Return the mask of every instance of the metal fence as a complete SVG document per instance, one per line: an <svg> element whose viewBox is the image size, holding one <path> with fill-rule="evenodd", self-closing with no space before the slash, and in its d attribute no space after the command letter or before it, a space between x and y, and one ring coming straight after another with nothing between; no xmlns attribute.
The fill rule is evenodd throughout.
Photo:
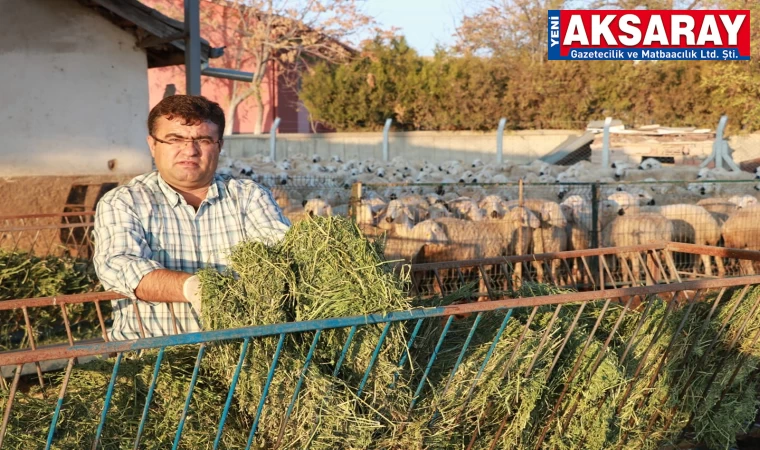
<svg viewBox="0 0 760 450"><path fill-rule="evenodd" d="M87 259L92 257L92 247L91 234L93 223L94 211L86 212L69 212L57 214L40 214L30 215L0 216L0 248L12 252L24 252L41 257L48 256L68 256Z"/></svg>
<svg viewBox="0 0 760 450"><path fill-rule="evenodd" d="M526 294L525 288L509 293L491 279L482 293L491 301L419 308L406 311L222 330L116 342L78 340L66 323L67 344L42 348L30 341L27 349L0 353L0 368L11 367L11 383L0 389L4 402L0 440L0 448L50 448L68 435L61 421L71 420L73 397L82 386L69 388L77 359L110 355L111 376L101 385L87 387L90 395L99 400L89 406L91 428L80 445L134 447L159 432L167 435L177 449L189 433L200 433L215 448L251 448L252 443L265 439L265 448L282 447L296 426L307 426L316 433L321 421L294 424L295 414L317 370L324 372L333 387L323 392L325 403L344 394L362 406L363 418L375 424L367 448L403 448L407 438L419 443L449 424L469 448L496 448L505 436L511 436L511 411L490 400L475 417L447 416L463 409L486 390L515 376L548 380L555 375L564 382L549 399L554 406L541 421L528 421L523 435L535 449L550 446L554 428L575 422L580 403L604 405L612 395L619 414L622 404L646 405L655 411L644 417L638 435L629 437L630 426L616 437L621 444L635 445L635 439L664 439L662 433L650 436L655 431L696 419L681 398L694 393L695 378L707 380L704 390L687 402L705 411L719 410L728 393L734 394L745 367L757 367L739 335L754 348L760 333L753 325L760 313L760 275L686 281L662 275L657 284L579 292ZM263 346L275 343L253 415L243 428L229 421L231 406L242 393L237 383L249 373L251 349ZM218 397L215 417L197 417L192 403L213 383L203 361L232 348L237 365L225 396ZM158 431L150 402L162 392L156 380L177 364L191 364L196 362L181 386L184 402L177 416L163 417ZM39 365L63 359L65 370L56 383L40 388L47 394L49 410L30 409L21 376L28 366L43 381ZM37 308L55 306L63 311L75 304L111 300L113 293L0 302L0 309L21 309L28 326ZM148 366L150 383L124 398L113 393L117 380L135 376L128 364L137 350L153 355ZM581 397L606 359L631 373L614 390L605 390ZM407 342L390 379L380 376L378 360L388 346L392 333L400 333ZM371 357L360 362L352 359L353 338L368 329L376 330ZM494 261L418 266L415 272L434 271L438 280L442 270L478 267L484 280L486 266ZM292 338L307 344L298 366L285 366L281 359ZM710 249L710 254L759 264L760 253ZM405 388L409 403L388 404L389 397L377 392ZM409 424L422 418L427 424L422 436L404 434ZM679 379L664 396L649 394L649 387ZM325 346L323 338L333 331L345 337L338 348ZM292 385L272 385L283 371L293 371ZM574 444L580 449L595 425L581 424L582 434ZM178 361L176 350L190 347L194 353L190 360ZM635 315L629 339L621 341L623 324ZM692 324L688 336L697 333L699 348L685 338L684 323ZM287 412L272 409L276 399L286 398ZM117 432L128 419L135 419L129 435ZM577 253L551 256L563 260L594 255ZM339 431L348 437L357 422L343 424ZM654 306L659 299L666 301L664 310ZM288 445L306 447L306 442L291 441ZM642 324L655 317L650 329ZM652 246L641 252L666 249ZM346 367L357 373L348 378ZM417 291L426 289L416 281Z"/></svg>

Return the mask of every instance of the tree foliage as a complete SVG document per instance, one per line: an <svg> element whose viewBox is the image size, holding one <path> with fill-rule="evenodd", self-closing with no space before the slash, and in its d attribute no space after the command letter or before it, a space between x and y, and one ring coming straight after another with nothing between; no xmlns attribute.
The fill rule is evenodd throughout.
<svg viewBox="0 0 760 450"><path fill-rule="evenodd" d="M729 114L729 127L734 131L760 131L760 65L755 61L548 61L546 54L547 8L590 6L594 0L584 2L555 0L488 0L479 12L465 16L458 31L456 45L449 51L440 50L431 58L419 57L401 37L386 41L377 39L364 49L362 55L346 65L321 64L303 80L301 97L313 119L339 130L378 130L387 118L392 118L398 130L487 130L496 128L500 117L506 117L510 128L581 128L589 121L612 116L632 127L657 123L668 126L715 127L721 114ZM719 6L713 0L683 1L672 4L680 8L715 6L734 9L750 9L752 17L760 14L760 3L743 0L722 0ZM630 0L594 2L596 7L629 8ZM760 48L760 26L752 22L752 49ZM652 0L638 5L647 7L669 6L670 0Z"/></svg>

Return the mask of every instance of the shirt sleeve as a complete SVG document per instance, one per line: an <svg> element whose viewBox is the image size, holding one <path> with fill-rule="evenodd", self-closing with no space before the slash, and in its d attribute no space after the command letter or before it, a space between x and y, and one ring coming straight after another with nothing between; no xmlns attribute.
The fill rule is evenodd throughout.
<svg viewBox="0 0 760 450"><path fill-rule="evenodd" d="M107 196L102 199L97 206L93 233L94 243L94 254L93 258L95 270L98 277L106 290L112 290L136 300L134 291L144 276L156 269L164 268L158 262L151 260L152 252L145 237L144 229L133 208L122 199L115 196Z"/></svg>
<svg viewBox="0 0 760 450"><path fill-rule="evenodd" d="M265 188L258 186L252 191L250 200L246 209L246 214L255 230L251 230L258 239L267 244L271 245L281 240L291 225L290 221L286 218L282 210L276 202L271 192Z"/></svg>

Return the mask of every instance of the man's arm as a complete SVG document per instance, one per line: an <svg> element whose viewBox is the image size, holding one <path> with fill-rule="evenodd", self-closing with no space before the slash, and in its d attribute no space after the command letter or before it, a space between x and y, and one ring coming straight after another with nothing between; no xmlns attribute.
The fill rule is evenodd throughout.
<svg viewBox="0 0 760 450"><path fill-rule="evenodd" d="M98 203L93 234L94 240L94 264L97 275L106 290L116 291L130 298L154 302L187 302L183 294L183 283L191 274L166 269L159 263L151 259L152 251L145 237L144 229L132 207L120 198L113 196L106 196Z"/></svg>
<svg viewBox="0 0 760 450"><path fill-rule="evenodd" d="M138 299L155 302L167 302L186 301L183 291L183 286L185 281L193 275L185 272L163 269L156 269L144 276L139 283L134 292Z"/></svg>

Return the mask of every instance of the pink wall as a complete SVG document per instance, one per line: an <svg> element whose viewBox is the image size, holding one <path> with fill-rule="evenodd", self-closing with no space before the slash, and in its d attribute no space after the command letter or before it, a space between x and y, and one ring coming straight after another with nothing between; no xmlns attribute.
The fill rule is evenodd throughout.
<svg viewBox="0 0 760 450"><path fill-rule="evenodd" d="M288 86L283 77L275 75L277 82L273 87L271 81L272 68L271 64L261 87L264 106L264 115L263 132L268 132L275 116L279 116L281 120L279 131L287 133L302 132L310 132L307 113L298 111L298 97L296 92ZM201 1L201 35L215 47L225 47L225 56L210 61L212 67L234 68L235 63L233 58L238 44L234 38L228 38L233 34L224 32L225 29L233 29L238 19L236 13L221 6L205 1ZM148 73L150 108L154 106L163 98L168 86L174 84L176 94L185 94L185 78L184 65L164 68L150 69ZM201 94L219 103L226 111L229 106L233 81L202 76ZM253 133L257 107L255 98L251 96L238 105L233 133ZM183 0L142 0L143 3L181 21ZM253 61L244 59L241 70L252 71Z"/></svg>

